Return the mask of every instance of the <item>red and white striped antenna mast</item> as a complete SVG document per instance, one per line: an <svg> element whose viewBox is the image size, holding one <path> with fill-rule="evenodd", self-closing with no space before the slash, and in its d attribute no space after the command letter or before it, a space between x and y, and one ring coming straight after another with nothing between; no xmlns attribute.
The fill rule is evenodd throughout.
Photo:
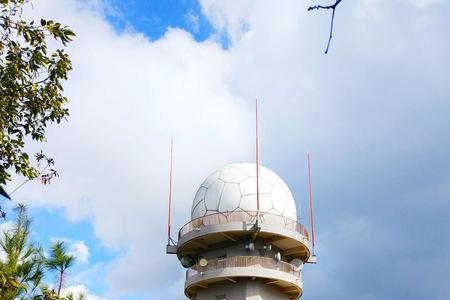
<svg viewBox="0 0 450 300"><path fill-rule="evenodd" d="M256 189L257 209L257 223L259 220L259 212L260 208L259 197L259 142L258 121L258 99L256 99L255 104L256 116L255 121L255 133L256 141L255 139L256 168Z"/></svg>
<svg viewBox="0 0 450 300"><path fill-rule="evenodd" d="M168 245L175 244L175 242L171 237L171 215L172 203L173 191L172 193L173 185L173 138L171 139L170 154L170 174L169 185L168 206L168 227L167 231L168 239Z"/></svg>
<svg viewBox="0 0 450 300"><path fill-rule="evenodd" d="M313 256L315 256L315 241L314 226L314 222L313 203L313 197L312 186L311 173L311 169L310 156L308 152L307 154L308 169L309 189L309 194L310 214L311 229L312 237L312 248Z"/></svg>

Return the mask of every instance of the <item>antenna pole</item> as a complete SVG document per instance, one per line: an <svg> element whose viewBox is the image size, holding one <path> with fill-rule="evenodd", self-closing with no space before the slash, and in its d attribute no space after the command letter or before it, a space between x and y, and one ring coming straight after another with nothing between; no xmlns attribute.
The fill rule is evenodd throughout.
<svg viewBox="0 0 450 300"><path fill-rule="evenodd" d="M311 177L311 171L310 156L308 152L307 154L308 168L309 188L309 194L310 214L311 227L312 239L312 244L313 256L315 256L315 238L314 231L313 204L312 182Z"/></svg>
<svg viewBox="0 0 450 300"><path fill-rule="evenodd" d="M256 122L255 127L256 131L255 133L256 139L255 144L256 158L256 189L257 207L257 223L259 219L260 202L259 204L259 152L258 127L258 100L257 98L255 102L256 114Z"/></svg>
<svg viewBox="0 0 450 300"><path fill-rule="evenodd" d="M172 185L173 181L172 178L172 174L173 150L173 138L171 139L170 158L170 172L169 187L168 206L168 232L167 230L168 238L168 243L169 245L172 240L171 235L171 218L172 198Z"/></svg>

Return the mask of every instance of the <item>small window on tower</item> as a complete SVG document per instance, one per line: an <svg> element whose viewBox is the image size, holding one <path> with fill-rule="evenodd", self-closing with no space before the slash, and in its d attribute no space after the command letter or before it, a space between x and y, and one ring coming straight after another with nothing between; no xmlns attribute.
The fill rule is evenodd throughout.
<svg viewBox="0 0 450 300"><path fill-rule="evenodd" d="M220 268L224 268L226 263L225 258L226 260L227 256L226 254L224 255L218 256L217 267Z"/></svg>
<svg viewBox="0 0 450 300"><path fill-rule="evenodd" d="M217 297L216 295L216 300L226 300L226 295L218 295Z"/></svg>

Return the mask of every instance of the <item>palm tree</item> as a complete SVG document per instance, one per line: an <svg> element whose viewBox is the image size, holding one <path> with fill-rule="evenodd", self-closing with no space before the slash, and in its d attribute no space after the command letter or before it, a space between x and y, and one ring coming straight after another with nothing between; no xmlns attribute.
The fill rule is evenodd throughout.
<svg viewBox="0 0 450 300"><path fill-rule="evenodd" d="M57 272L58 277L57 282L58 287L57 294L59 297L63 283L66 270L71 267L75 263L75 259L73 255L68 254L66 246L63 241L56 241L50 248L50 257L46 260L45 264L46 268L52 271Z"/></svg>

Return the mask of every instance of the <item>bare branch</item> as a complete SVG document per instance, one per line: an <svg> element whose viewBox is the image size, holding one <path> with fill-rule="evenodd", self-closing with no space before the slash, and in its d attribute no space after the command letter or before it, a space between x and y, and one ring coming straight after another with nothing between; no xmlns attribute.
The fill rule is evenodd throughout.
<svg viewBox="0 0 450 300"><path fill-rule="evenodd" d="M59 175L57 171L51 168L47 173L44 173L48 168L54 165L54 161L53 158L50 158L43 154L42 149L41 152L37 153L35 156L38 163L37 171L37 175L33 178L31 178L27 179L15 188L9 195L11 195L21 188L22 186L31 181L36 180L40 180L41 184L45 185L50 184L51 179L55 177L59 177ZM41 168L41 164L39 163L42 161L46 162L45 163L44 167ZM1 210L0 213L1 215Z"/></svg>
<svg viewBox="0 0 450 300"><path fill-rule="evenodd" d="M342 0L335 0L335 3L331 5L320 5L310 6L308 9L308 11L324 9L328 10L330 9L332 10L332 14L330 28L330 32L328 41L325 53L326 54L328 53L332 37L333 37L334 20L335 14L336 9Z"/></svg>

